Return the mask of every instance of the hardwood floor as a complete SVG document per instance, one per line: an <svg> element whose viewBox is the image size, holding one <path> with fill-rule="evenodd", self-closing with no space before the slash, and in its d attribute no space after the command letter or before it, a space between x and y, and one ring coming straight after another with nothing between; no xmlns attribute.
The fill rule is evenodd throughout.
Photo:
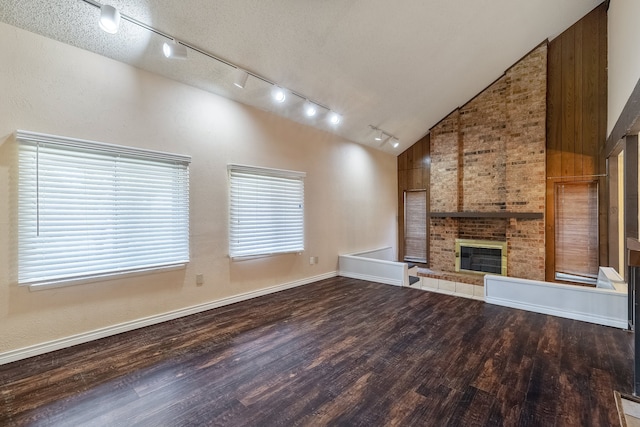
<svg viewBox="0 0 640 427"><path fill-rule="evenodd" d="M251 426L334 425L363 426L394 425L413 426L487 426L619 425L612 390L630 393L632 385L632 335L621 330L490 305L473 300L343 278L335 278L9 364L0 367L0 425L197 426L210 425Z"/></svg>

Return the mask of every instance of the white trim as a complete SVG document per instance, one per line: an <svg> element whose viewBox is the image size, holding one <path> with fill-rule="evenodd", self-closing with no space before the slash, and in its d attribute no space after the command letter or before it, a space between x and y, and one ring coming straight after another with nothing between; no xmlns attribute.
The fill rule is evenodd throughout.
<svg viewBox="0 0 640 427"><path fill-rule="evenodd" d="M393 247L387 246L378 249L355 253L346 254L341 256L350 257L357 257L362 258L373 259L379 261L383 261L384 263L393 264L398 263L395 260L395 252Z"/></svg>
<svg viewBox="0 0 640 427"><path fill-rule="evenodd" d="M489 275L485 275L485 302L493 304L582 321L625 329L627 329L627 292L582 286L538 281L518 278Z"/></svg>
<svg viewBox="0 0 640 427"><path fill-rule="evenodd" d="M627 329L628 324L627 320L616 319L616 318L587 313L582 313L534 304L530 304L522 302L516 302L511 300L494 297L486 297L485 302L506 307L514 308L523 310L581 321L624 329Z"/></svg>
<svg viewBox="0 0 640 427"><path fill-rule="evenodd" d="M403 286L403 281L389 278L381 276L374 276L363 274L356 273L345 271L339 271L338 276L350 278L379 283L397 286Z"/></svg>
<svg viewBox="0 0 640 427"><path fill-rule="evenodd" d="M213 309L258 297L327 279L338 276L336 271L328 273L253 291L194 306L184 308L161 314L147 317L63 338L6 352L0 354L0 365L5 364L61 349L148 326Z"/></svg>
<svg viewBox="0 0 640 427"><path fill-rule="evenodd" d="M228 164L227 167L228 172L234 171L235 172L241 172L260 175L275 177L279 177L295 179L302 179L306 177L306 172L288 170L254 166L235 164Z"/></svg>
<svg viewBox="0 0 640 427"><path fill-rule="evenodd" d="M106 152L158 160L173 161L187 164L191 163L192 156L153 150L144 149L95 141L53 135L21 130L16 130L15 137L18 142L34 143L53 144L61 146L95 150Z"/></svg>
<svg viewBox="0 0 640 427"><path fill-rule="evenodd" d="M385 247L383 248L345 255L339 255L338 269L339 269L338 275L346 277L392 285L399 286L408 286L409 282L408 265L403 262L391 261L394 251L392 247Z"/></svg>
<svg viewBox="0 0 640 427"><path fill-rule="evenodd" d="M135 277L155 273L172 271L181 269L185 269L188 262L175 264L146 268L103 274L90 275L77 278L30 283L21 283L18 285L28 287L30 291L39 291L77 285L121 279Z"/></svg>

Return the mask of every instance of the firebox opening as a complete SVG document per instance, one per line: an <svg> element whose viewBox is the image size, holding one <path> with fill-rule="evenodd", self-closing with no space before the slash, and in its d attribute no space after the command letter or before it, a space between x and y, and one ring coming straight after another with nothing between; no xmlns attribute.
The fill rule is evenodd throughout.
<svg viewBox="0 0 640 427"><path fill-rule="evenodd" d="M507 276L507 246L506 242L460 239L456 239L455 248L455 271L460 272L468 272L486 274L486 273Z"/></svg>

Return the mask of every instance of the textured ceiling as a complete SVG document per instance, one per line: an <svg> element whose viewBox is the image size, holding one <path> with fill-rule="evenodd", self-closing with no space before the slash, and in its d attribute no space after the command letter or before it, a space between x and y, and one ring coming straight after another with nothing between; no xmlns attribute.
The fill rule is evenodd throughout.
<svg viewBox="0 0 640 427"><path fill-rule="evenodd" d="M161 45L167 39L123 20L118 33L112 36L100 30L97 24L99 9L81 0L0 0L0 21L85 49L288 118L332 132L353 141L398 154L426 134L430 128L451 111L466 102L500 76L509 67L541 42L555 37L599 4L602 0L408 0L393 2L382 0L106 0L128 16L277 83L341 113L345 119L338 127L331 127L322 116L312 121L301 114L302 100L290 95L284 105L275 105L270 98L271 85L250 76L244 91L233 86L233 68L192 50L187 61L167 60L161 53ZM398 149L374 141L369 125L376 126L401 139Z"/></svg>

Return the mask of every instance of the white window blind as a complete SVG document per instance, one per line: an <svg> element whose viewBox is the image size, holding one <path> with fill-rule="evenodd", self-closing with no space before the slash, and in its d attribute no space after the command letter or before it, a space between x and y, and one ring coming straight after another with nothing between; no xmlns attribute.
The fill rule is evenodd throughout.
<svg viewBox="0 0 640 427"><path fill-rule="evenodd" d="M229 248L231 258L236 258L285 253L300 252L304 250L304 173L236 165L229 165L230 193L230 225Z"/></svg>
<svg viewBox="0 0 640 427"><path fill-rule="evenodd" d="M555 261L556 279L560 280L595 283L599 271L598 218L598 182L564 182L556 184L555 191L556 196L555 205Z"/></svg>
<svg viewBox="0 0 640 427"><path fill-rule="evenodd" d="M426 190L419 191L405 191L404 195L405 201L404 211L405 215L405 227L404 238L405 244L404 261L426 263L427 259L427 232L426 221L427 213Z"/></svg>
<svg viewBox="0 0 640 427"><path fill-rule="evenodd" d="M39 285L66 282L184 264L189 261L189 157L107 144L18 131L19 153L19 284Z"/></svg>

